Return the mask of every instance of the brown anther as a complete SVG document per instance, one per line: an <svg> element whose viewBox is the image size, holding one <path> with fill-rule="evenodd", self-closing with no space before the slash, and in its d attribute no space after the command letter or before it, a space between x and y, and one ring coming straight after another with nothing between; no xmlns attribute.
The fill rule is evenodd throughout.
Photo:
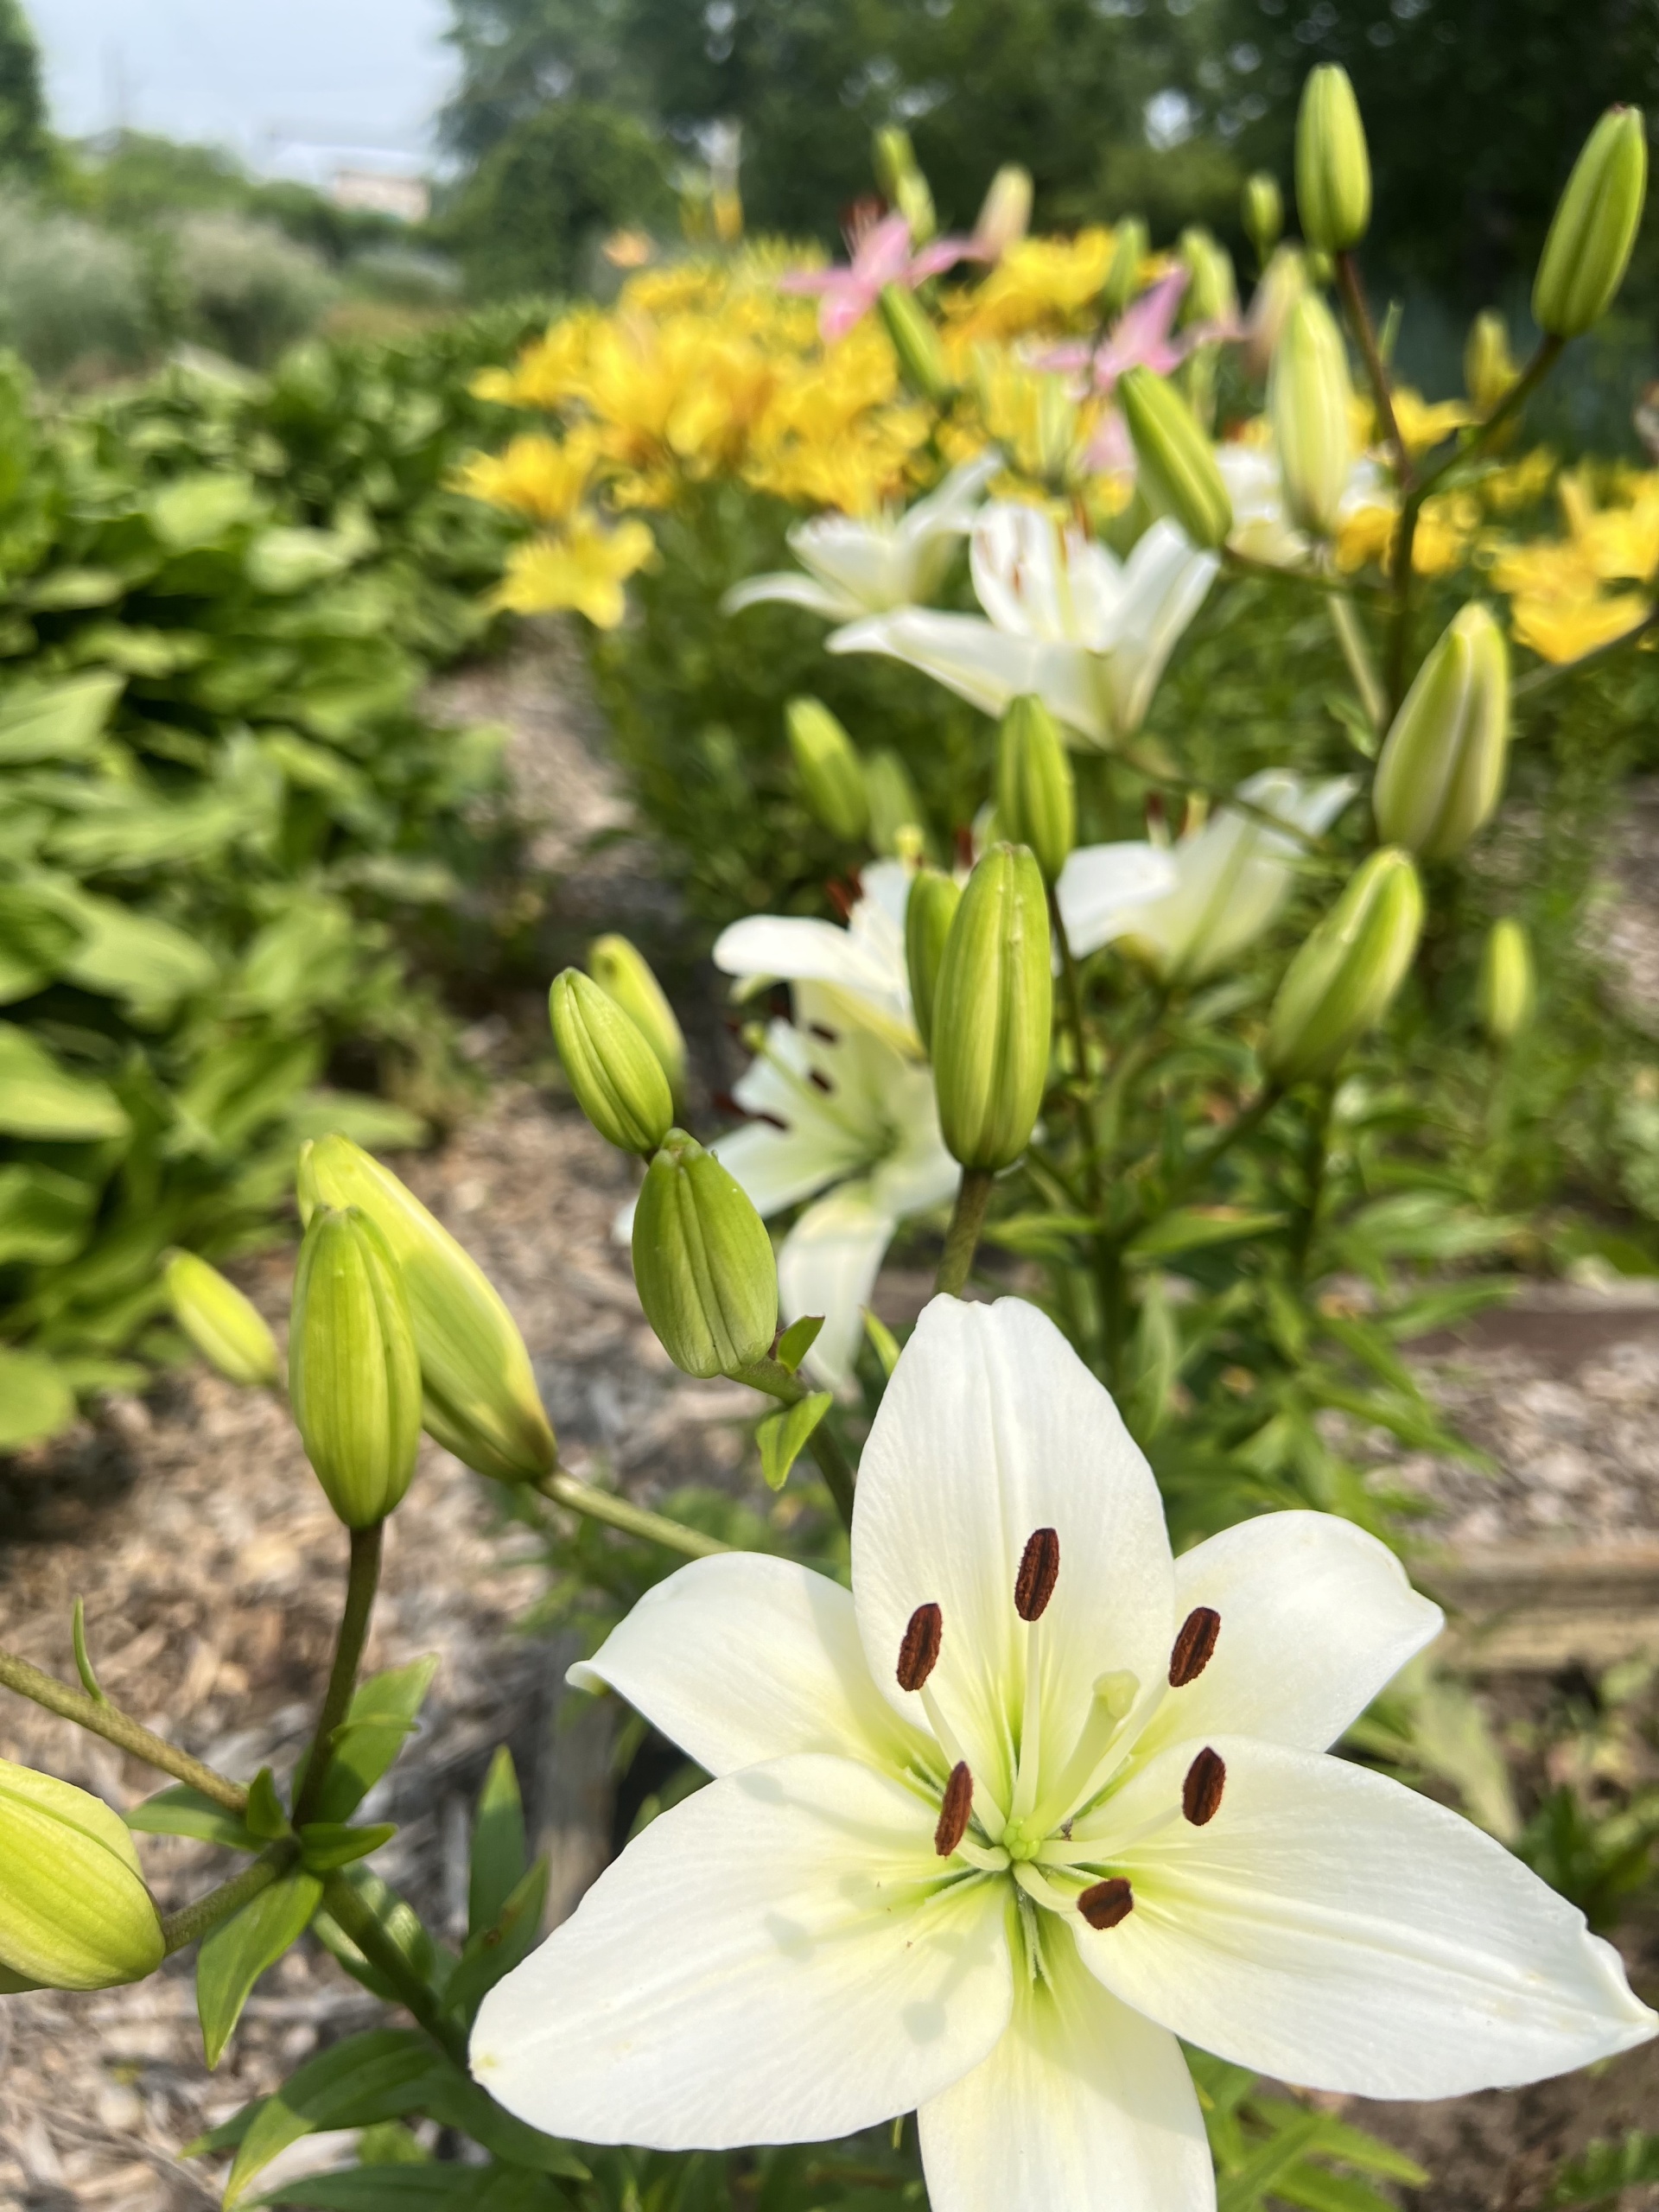
<svg viewBox="0 0 1659 2212"><path fill-rule="evenodd" d="M936 1853L942 1858L950 1857L959 1847L968 1826L973 1803L973 1781L966 1762L958 1762L953 1768L946 1785L934 1839Z"/></svg>
<svg viewBox="0 0 1659 2212"><path fill-rule="evenodd" d="M1052 1597L1059 1569L1059 1541L1056 1529L1049 1526L1035 1529L1026 1543L1015 1583L1014 1603L1020 1618L1030 1624L1039 1620Z"/></svg>
<svg viewBox="0 0 1659 2212"><path fill-rule="evenodd" d="M1220 1615L1211 1607L1200 1605L1189 1613L1175 1639L1169 1664L1168 1682L1172 1688L1183 1688L1197 1679L1203 1672L1215 1652L1221 1626Z"/></svg>
<svg viewBox="0 0 1659 2212"><path fill-rule="evenodd" d="M1221 1805L1227 1772L1224 1760L1213 1749L1207 1746L1198 1754L1188 1770L1183 1785L1182 1807L1185 1818L1194 1826L1204 1826L1212 1820Z"/></svg>
<svg viewBox="0 0 1659 2212"><path fill-rule="evenodd" d="M855 882L852 887L833 879L827 881L824 886L825 894L843 924L849 921L858 894Z"/></svg>
<svg viewBox="0 0 1659 2212"><path fill-rule="evenodd" d="M820 1070L815 1068L809 1070L809 1078L814 1087L825 1095L832 1094L835 1087L831 1079Z"/></svg>
<svg viewBox="0 0 1659 2212"><path fill-rule="evenodd" d="M808 1033L816 1039L831 1046L837 1045L839 1041L839 1033L820 1023L815 1022L807 1025Z"/></svg>
<svg viewBox="0 0 1659 2212"><path fill-rule="evenodd" d="M965 871L970 871L975 864L976 857L973 831L971 826L958 823L953 833L954 855L957 867Z"/></svg>
<svg viewBox="0 0 1659 2212"><path fill-rule="evenodd" d="M910 1693L922 1689L938 1662L942 1643L942 1613L938 1604L928 1601L917 1608L911 1617L901 1643L897 1669L897 1678L901 1688Z"/></svg>
<svg viewBox="0 0 1659 2212"><path fill-rule="evenodd" d="M715 1096L712 1102L718 1110L743 1121L766 1123L784 1133L788 1133L789 1123L772 1113L743 1107L731 1093L719 1093Z"/></svg>
<svg viewBox="0 0 1659 2212"><path fill-rule="evenodd" d="M1078 1911L1092 1929L1103 1931L1117 1926L1133 1910L1135 1903L1131 1883L1127 1878L1113 1877L1100 1881L1081 1893L1077 1901Z"/></svg>

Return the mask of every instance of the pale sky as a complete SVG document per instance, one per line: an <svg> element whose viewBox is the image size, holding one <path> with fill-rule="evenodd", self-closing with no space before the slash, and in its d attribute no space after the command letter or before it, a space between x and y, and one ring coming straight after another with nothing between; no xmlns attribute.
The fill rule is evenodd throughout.
<svg viewBox="0 0 1659 2212"><path fill-rule="evenodd" d="M67 136L86 136L120 123L176 137L227 145L258 170L326 175L340 150L384 151L386 166L415 166L429 144L429 123L453 76L453 57L441 39L449 15L445 0L23 0L44 52L54 127Z"/></svg>

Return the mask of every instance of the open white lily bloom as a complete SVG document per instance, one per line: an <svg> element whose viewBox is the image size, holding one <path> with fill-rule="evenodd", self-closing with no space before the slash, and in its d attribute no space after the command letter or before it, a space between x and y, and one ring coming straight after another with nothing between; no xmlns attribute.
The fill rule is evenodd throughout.
<svg viewBox="0 0 1659 2212"><path fill-rule="evenodd" d="M975 591L988 619L912 607L853 622L825 640L830 652L880 652L916 666L988 713L1000 715L1014 697L1034 693L1075 735L1104 750L1140 728L1172 649L1201 604L1219 566L1214 556L1197 551L1173 521L1154 522L1122 563L1106 549L1030 505L1001 502L985 506L973 528L970 559Z"/></svg>
<svg viewBox="0 0 1659 2212"><path fill-rule="evenodd" d="M1580 1914L1484 1834L1402 1785L1326 1755L1326 1748L1440 1623L1382 1546L1342 1520L1298 1511L1246 1522L1172 1561L1157 1487L1106 1393L1036 1308L938 1300L923 1313L863 1452L852 1538L852 1593L791 1561L740 1554L695 1562L654 1588L573 1681L615 1688L715 1778L652 1823L600 1878L572 1919L485 1999L471 2044L475 2075L509 2110L558 2136L677 2149L837 2138L914 2108L934 2212L1207 2212L1215 2188L1198 2105L1175 2037L1306 2087L1390 2097L1439 2096L1551 2075L1643 2042L1658 2024Z"/></svg>
<svg viewBox="0 0 1659 2212"><path fill-rule="evenodd" d="M929 599L944 582L957 539L968 532L987 486L1004 464L994 448L953 470L935 492L900 513L884 513L868 520L831 512L791 527L786 538L803 570L767 573L747 579L727 592L721 607L728 615L765 601L795 604L840 623Z"/></svg>
<svg viewBox="0 0 1659 2212"><path fill-rule="evenodd" d="M715 944L713 959L721 971L751 985L779 981L816 984L834 1024L848 1022L884 1036L897 1050L918 1058L923 1052L912 1011L905 947L905 913L912 873L900 860L882 860L869 864L860 872L861 896L853 906L846 928L813 918L751 916L727 926Z"/></svg>
<svg viewBox="0 0 1659 2212"><path fill-rule="evenodd" d="M1266 770L1241 784L1237 795L1258 811L1251 814L1222 804L1198 831L1166 849L1131 843L1077 849L1068 857L1056 887L1056 897L1072 949L1080 957L1111 941L1130 937L1163 979L1194 982L1219 970L1272 924L1289 895L1301 836L1316 836L1331 824L1358 789L1358 779L1349 776L1306 785L1287 770ZM1163 851L1174 868L1174 885L1161 898L1145 899L1146 853ZM1259 819L1263 812L1287 824L1281 833Z"/></svg>
<svg viewBox="0 0 1659 2212"><path fill-rule="evenodd" d="M1314 554L1313 541L1287 518L1279 460L1273 448L1229 442L1215 448L1217 461L1232 504L1234 521L1228 540L1230 547L1249 558L1294 570L1308 568ZM1352 464L1338 510L1339 518L1345 519L1363 507L1385 504L1389 497L1386 476L1375 461L1362 456Z"/></svg>

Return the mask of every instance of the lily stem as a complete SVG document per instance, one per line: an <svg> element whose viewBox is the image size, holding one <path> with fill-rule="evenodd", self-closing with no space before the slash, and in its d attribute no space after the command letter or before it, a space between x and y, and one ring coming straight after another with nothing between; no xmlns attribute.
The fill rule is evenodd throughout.
<svg viewBox="0 0 1659 2212"><path fill-rule="evenodd" d="M0 1649L0 1685L68 1719L158 1770L168 1773L231 1812L243 1813L247 1802L247 1790L171 1745L111 1704L73 1689L18 1656Z"/></svg>
<svg viewBox="0 0 1659 2212"><path fill-rule="evenodd" d="M161 1925L167 1955L170 1955L212 1933L288 1871L296 1855L296 1846L287 1839L275 1844L232 1878L179 1910L162 1918Z"/></svg>
<svg viewBox="0 0 1659 2212"><path fill-rule="evenodd" d="M385 1523L381 1521L366 1529L350 1531L350 1560L346 1593L334 1660L307 1763L304 1781L294 1808L293 1821L296 1828L315 1817L332 1758L334 1736L346 1718L368 1634L382 1562Z"/></svg>
<svg viewBox="0 0 1659 2212"><path fill-rule="evenodd" d="M718 1539L613 1494L582 1482L558 1466L534 1482L536 1491L552 1503L637 1537L657 1543L693 1559L726 1553L732 1548Z"/></svg>
<svg viewBox="0 0 1659 2212"><path fill-rule="evenodd" d="M322 1908L392 1988L398 2000L428 2034L464 2072L467 2065L466 2037L456 2023L447 2016L436 1994L412 1967L400 1948L383 1927L375 1913L346 1877L337 1873L326 1882L321 1902Z"/></svg>
<svg viewBox="0 0 1659 2212"><path fill-rule="evenodd" d="M964 1167L935 1282L935 1294L960 1295L970 1274L995 1177L989 1169Z"/></svg>

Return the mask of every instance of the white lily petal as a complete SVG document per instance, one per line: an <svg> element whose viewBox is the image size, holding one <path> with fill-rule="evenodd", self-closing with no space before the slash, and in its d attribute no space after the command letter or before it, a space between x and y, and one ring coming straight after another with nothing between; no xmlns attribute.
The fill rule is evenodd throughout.
<svg viewBox="0 0 1659 2212"><path fill-rule="evenodd" d="M1097 658L1079 645L1009 634L976 617L913 608L849 625L830 634L825 648L833 653L880 652L914 666L986 713L1000 715L1014 697L1031 693L1041 697L1058 718L1096 745L1105 745L1111 735L1111 721L1103 700Z"/></svg>
<svg viewBox="0 0 1659 2212"><path fill-rule="evenodd" d="M1560 2075L1649 2039L1659 2020L1630 1993L1615 1951L1587 1932L1583 1916L1495 1840L1445 1808L1383 1777L1334 1758L1230 1735L1170 1745L1074 1833L1113 1871L1132 1880L1135 1908L1117 1927L1097 1934L1080 1925L1077 1940L1084 1961L1123 2001L1197 2044L1232 2061L1313 2088L1390 2098L1444 2097ZM1183 1778L1204 1744L1225 1761L1220 1808L1203 1827L1181 1817Z"/></svg>
<svg viewBox="0 0 1659 2212"><path fill-rule="evenodd" d="M696 1560L652 1587L591 1658L570 1668L568 1678L577 1688L613 1689L697 1763L715 1777L788 1754L831 1753L865 1764L902 1767L925 1746L897 1718L872 1681L859 1640L852 1600L842 1586L789 1560L756 1554L734 1554Z"/></svg>
<svg viewBox="0 0 1659 2212"><path fill-rule="evenodd" d="M808 1374L822 1387L839 1391L849 1383L863 1332L862 1309L868 1305L880 1263L898 1224L894 1215L873 1203L868 1181L843 1185L805 1210L784 1239L778 1262L780 1306L786 1322L810 1314L823 1316L824 1325L804 1363Z"/></svg>
<svg viewBox="0 0 1659 2212"><path fill-rule="evenodd" d="M1413 1655L1432 1641L1444 1623L1440 1609L1413 1589L1397 1557L1376 1538L1338 1516L1306 1511L1268 1514L1223 1531L1175 1560L1176 1610L1183 1620L1198 1605L1214 1609L1222 1624L1213 1655L1199 1676L1184 1688L1170 1689L1135 1746L1139 1758L1168 1744L1217 1732L1244 1734L1316 1751L1332 1744Z"/></svg>
<svg viewBox="0 0 1659 2212"><path fill-rule="evenodd" d="M893 979L889 969L861 937L830 922L808 918L755 915L728 925L715 941L712 958L721 971L733 976L818 981L883 995L891 991Z"/></svg>
<svg viewBox="0 0 1659 2212"><path fill-rule="evenodd" d="M932 2212L1011 2212L1012 2208L1041 2208L1041 2212L1094 2212L1108 2200L1114 2212L1207 2212L1216 2201L1214 2170L1197 2094L1175 2037L1116 2001L1082 1966L1068 1934L1045 1942L1051 1981L1021 1985L1007 2031L982 2063L918 2111L919 2139Z"/></svg>
<svg viewBox="0 0 1659 2212"><path fill-rule="evenodd" d="M1135 926L1139 911L1150 901L1169 896L1178 882L1176 862L1168 849L1135 841L1077 849L1066 858L1054 891L1072 953L1083 958Z"/></svg>
<svg viewBox="0 0 1659 2212"><path fill-rule="evenodd" d="M1115 704L1116 734L1128 735L1139 728L1173 648L1199 609L1220 565L1216 556L1198 552L1174 524L1164 518L1154 524L1137 543L1126 567L1122 602L1118 613L1118 643L1106 663Z"/></svg>
<svg viewBox="0 0 1659 2212"><path fill-rule="evenodd" d="M878 611L905 603L908 596L906 558L897 524L887 517L868 521L828 512L792 527L787 535L791 550L853 613Z"/></svg>
<svg viewBox="0 0 1659 2212"><path fill-rule="evenodd" d="M710 1147L741 1186L763 1217L767 1217L814 1194L860 1164L855 1153L845 1159L823 1141L816 1124L780 1130L757 1120L720 1136Z"/></svg>
<svg viewBox="0 0 1659 2212"><path fill-rule="evenodd" d="M1075 640L1079 635L1072 618L1066 558L1066 541L1059 526L1046 511L1027 504L1001 500L986 506L976 519L971 539L970 563L975 594L985 613L999 631L1010 637L1047 641Z"/></svg>
<svg viewBox="0 0 1659 2212"><path fill-rule="evenodd" d="M485 1999L471 2040L474 2074L509 2111L544 2131L582 2141L673 2149L833 2139L888 2119L931 2098L982 2060L1004 2031L1011 2004L1011 1967L997 1885L973 1878L943 1888L931 1836L936 1811L898 1782L844 1759L802 1755L752 1767L713 1783L652 1822L591 1888L575 1916Z"/></svg>
<svg viewBox="0 0 1659 2212"><path fill-rule="evenodd" d="M1061 1565L1040 1640L1045 1760L1070 1752L1092 1707L1099 1676L1127 1669L1146 1684L1166 1673L1173 1625L1173 1580L1161 1503L1146 1460L1128 1434L1111 1398L1039 1309L1012 1297L986 1306L939 1296L925 1311L887 1391L862 1456L852 1538L853 1579L859 1626L873 1675L899 1713L913 1713L917 1700L899 1688L894 1669L913 1611L930 1601L942 1607L943 1655L930 1684L976 1777L1006 1808L1020 1721L1028 1630L1014 1608L1014 1582L1027 1541L1039 1527L1057 1530Z"/></svg>
<svg viewBox="0 0 1659 2212"><path fill-rule="evenodd" d="M749 578L729 588L721 600L721 612L730 616L758 603L773 602L797 605L834 621L844 622L864 611L865 601L848 592L805 575L786 571L764 574Z"/></svg>
<svg viewBox="0 0 1659 2212"><path fill-rule="evenodd" d="M963 534L970 529L985 490L1005 465L1001 452L994 447L954 468L934 491L906 511L899 526L901 537L911 549L940 536Z"/></svg>

